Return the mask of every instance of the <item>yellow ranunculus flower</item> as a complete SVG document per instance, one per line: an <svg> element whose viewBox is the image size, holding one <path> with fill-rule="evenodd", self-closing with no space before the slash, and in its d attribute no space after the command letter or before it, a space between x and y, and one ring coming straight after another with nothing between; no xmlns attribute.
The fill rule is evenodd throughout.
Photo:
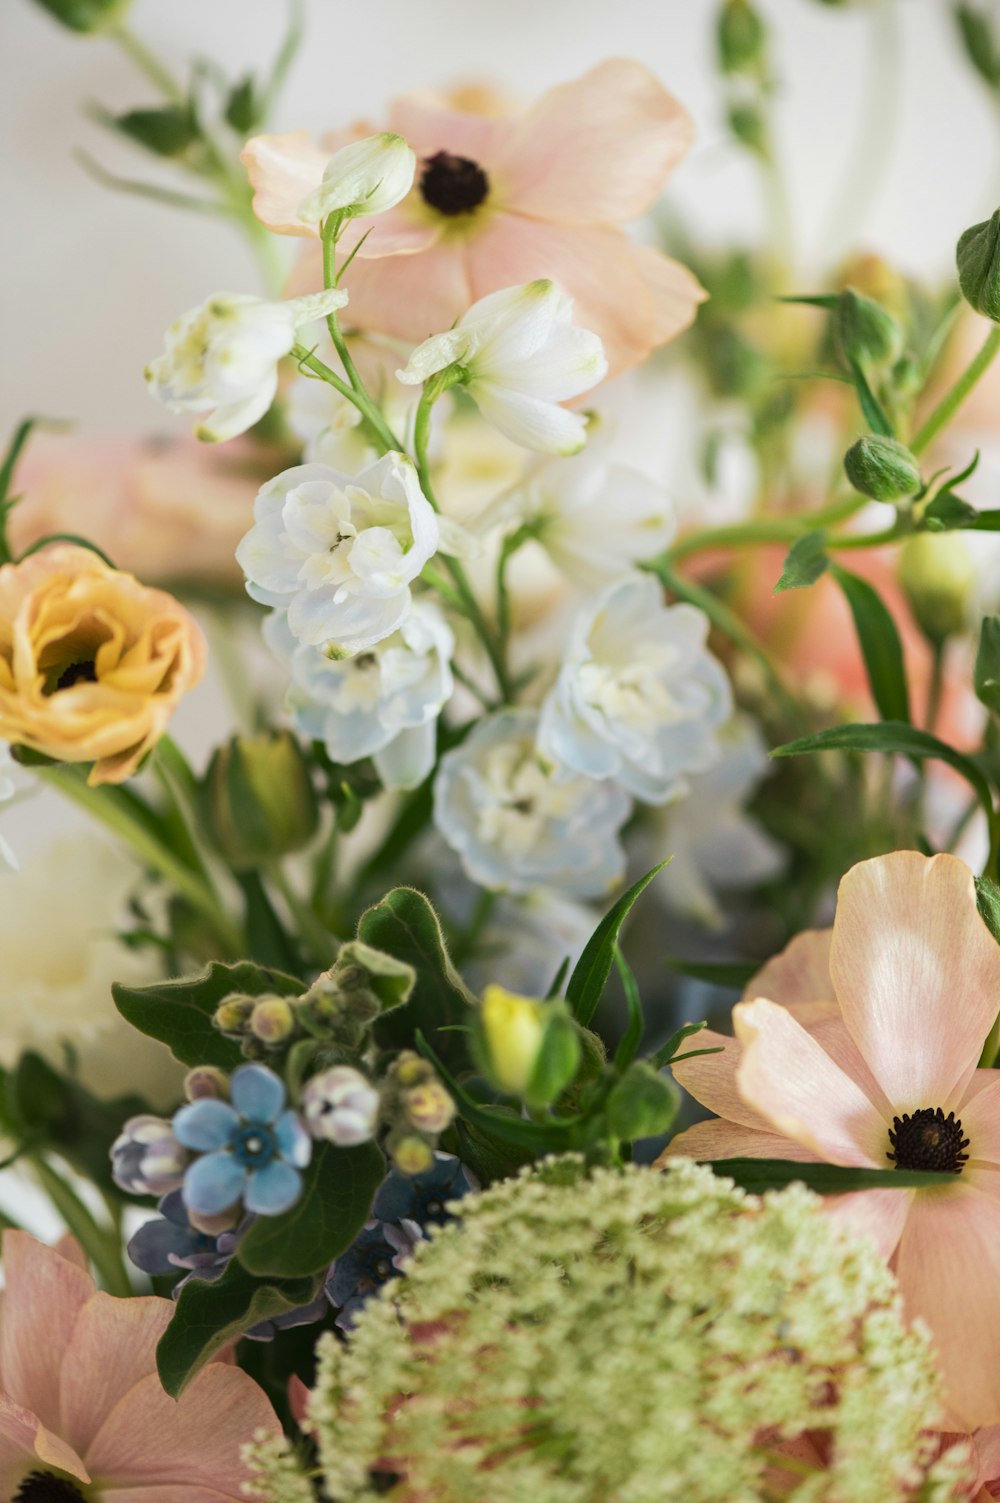
<svg viewBox="0 0 1000 1503"><path fill-rule="evenodd" d="M88 548L58 543L20 562L0 567L0 737L63 762L93 762L90 784L119 783L128 778L163 733L180 697L202 677L206 654L203 635L189 612L167 593L145 587L131 575L112 569Z"/></svg>

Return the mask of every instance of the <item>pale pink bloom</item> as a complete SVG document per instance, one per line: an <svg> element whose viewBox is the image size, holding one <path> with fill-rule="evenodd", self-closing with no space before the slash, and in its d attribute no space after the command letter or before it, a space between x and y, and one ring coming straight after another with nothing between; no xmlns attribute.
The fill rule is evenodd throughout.
<svg viewBox="0 0 1000 1503"><path fill-rule="evenodd" d="M376 218L354 221L341 242L346 250L368 234L348 274L351 324L417 343L450 327L475 301L502 288L549 277L575 300L577 323L602 337L612 375L631 367L690 324L704 293L690 272L652 247L632 242L621 226L647 212L690 143L693 127L684 109L640 62L610 59L575 81L548 90L528 111L498 118L461 111L426 93L405 96L392 104L386 128L405 137L419 157L415 186L398 206ZM243 149L258 218L275 233L317 236L317 226L298 217L303 199L318 186L333 149L351 135L340 134L321 149L302 131L255 138ZM297 293L321 286L319 245L300 261L290 290ZM367 124L353 135L371 134Z"/></svg>
<svg viewBox="0 0 1000 1503"><path fill-rule="evenodd" d="M982 1048L1000 1008L1000 949L978 915L972 872L954 856L898 852L854 866L842 880L833 930L800 934L758 974L733 1012L736 1039L700 1033L698 1047L721 1046L723 1052L691 1059L674 1067L678 1080L719 1118L692 1127L674 1139L666 1153L697 1158L770 1157L883 1169L895 1167L951 1169L954 1183L924 1190L886 1188L840 1195L824 1204L874 1241L896 1272L908 1314L925 1320L934 1337L957 1429L995 1424L1000 1417L1000 1072L976 1068Z"/></svg>
<svg viewBox="0 0 1000 1503"><path fill-rule="evenodd" d="M51 1497L97 1499L102 1503L228 1503L241 1498L241 1482L248 1479L240 1451L260 1431L277 1432L278 1422L269 1402L251 1378L235 1366L216 1362L203 1368L176 1402L163 1391L155 1368L155 1348L175 1309L171 1301L157 1297L118 1299L97 1291L78 1246L68 1238L56 1249L43 1246L24 1232L8 1231L3 1236L4 1293L0 1298L0 1498L19 1499L26 1478L53 1477ZM26 1489L29 1497L48 1496L39 1480Z"/></svg>

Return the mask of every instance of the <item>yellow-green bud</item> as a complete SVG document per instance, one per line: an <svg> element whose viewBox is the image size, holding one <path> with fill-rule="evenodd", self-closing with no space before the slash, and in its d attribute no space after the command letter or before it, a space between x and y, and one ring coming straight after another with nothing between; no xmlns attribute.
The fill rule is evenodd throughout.
<svg viewBox="0 0 1000 1503"><path fill-rule="evenodd" d="M298 849L312 838L318 824L318 807L308 767L297 739L287 731L233 738L214 753L203 782L202 801L205 818L218 847L236 870L249 869Z"/></svg>
<svg viewBox="0 0 1000 1503"><path fill-rule="evenodd" d="M479 1043L485 1075L495 1087L506 1094L518 1096L534 1107L546 1105L556 1098L574 1077L582 1056L579 1030L562 1001L540 1001L509 992L496 984L485 989L479 1015Z"/></svg>
<svg viewBox="0 0 1000 1503"><path fill-rule="evenodd" d="M844 469L848 479L856 491L877 501L892 503L915 494L919 490L922 483L918 462L911 452L897 440L879 435L870 434L858 439L847 452L844 458Z"/></svg>
<svg viewBox="0 0 1000 1503"><path fill-rule="evenodd" d="M282 998L270 997L258 1001L250 1018L250 1028L255 1037L265 1044L274 1045L284 1043L294 1034L296 1027L295 1013L289 1002Z"/></svg>
<svg viewBox="0 0 1000 1503"><path fill-rule="evenodd" d="M762 61L766 43L766 28L760 16L747 0L725 0L717 22L717 49L719 62L724 73L737 73L751 71Z"/></svg>
<svg viewBox="0 0 1000 1503"><path fill-rule="evenodd" d="M878 303L848 287L840 294L833 316L833 330L838 349L847 363L854 362L864 367L871 365L882 366L896 359L902 351L903 341L902 331L893 316Z"/></svg>
<svg viewBox="0 0 1000 1503"><path fill-rule="evenodd" d="M395 1166L401 1173L412 1176L427 1172L434 1165L434 1150L424 1138L414 1135L391 1136L385 1144Z"/></svg>
<svg viewBox="0 0 1000 1503"><path fill-rule="evenodd" d="M109 29L122 21L131 4L131 0L35 0L38 4L59 22L69 29L82 33L94 33Z"/></svg>
<svg viewBox="0 0 1000 1503"><path fill-rule="evenodd" d="M964 297L977 312L996 322L1000 322L1000 208L991 218L968 229L959 238L956 253L959 284Z"/></svg>
<svg viewBox="0 0 1000 1503"><path fill-rule="evenodd" d="M259 999L238 994L234 994L219 1005L213 1017L213 1025L225 1035L240 1038L249 1030L251 1016Z"/></svg>
<svg viewBox="0 0 1000 1503"><path fill-rule="evenodd" d="M679 1103L679 1095L671 1081L644 1062L634 1062L616 1084L609 1095L606 1111L609 1130L614 1137L628 1141L654 1136L666 1132L673 1122Z"/></svg>
<svg viewBox="0 0 1000 1503"><path fill-rule="evenodd" d="M944 533L919 533L906 540L899 554L899 579L918 625L931 642L938 644L968 628L971 609L971 603L976 577L972 553L967 540L958 532Z"/></svg>
<svg viewBox="0 0 1000 1503"><path fill-rule="evenodd" d="M401 1100L406 1115L413 1127L434 1137L445 1131L455 1117L455 1103L440 1080L433 1079L403 1091Z"/></svg>
<svg viewBox="0 0 1000 1503"><path fill-rule="evenodd" d="M184 1078L184 1094L189 1102L205 1099L229 1100L229 1078L223 1071L214 1066L202 1065L191 1069Z"/></svg>

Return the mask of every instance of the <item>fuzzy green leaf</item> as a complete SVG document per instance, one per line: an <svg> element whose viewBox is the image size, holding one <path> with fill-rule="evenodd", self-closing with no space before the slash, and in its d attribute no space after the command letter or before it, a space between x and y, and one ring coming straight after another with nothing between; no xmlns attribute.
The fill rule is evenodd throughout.
<svg viewBox="0 0 1000 1503"><path fill-rule="evenodd" d="M190 1066L210 1064L229 1071L244 1061L239 1043L224 1037L212 1024L213 1015L222 1001L231 994L295 996L305 990L301 982L281 972L245 961L232 965L214 961L198 976L140 987L113 984L112 995L119 1012L138 1030L166 1044L178 1060Z"/></svg>

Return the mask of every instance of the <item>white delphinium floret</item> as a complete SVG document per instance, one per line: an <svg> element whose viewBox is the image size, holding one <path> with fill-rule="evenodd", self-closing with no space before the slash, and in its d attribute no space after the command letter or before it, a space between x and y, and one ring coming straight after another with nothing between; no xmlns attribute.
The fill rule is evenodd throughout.
<svg viewBox="0 0 1000 1503"><path fill-rule="evenodd" d="M332 156L324 169L322 182L305 197L299 207L299 217L304 223L318 224L334 213L347 217L373 216L391 209L405 197L412 187L416 168L416 155L404 138L397 133L383 132L346 145Z"/></svg>

